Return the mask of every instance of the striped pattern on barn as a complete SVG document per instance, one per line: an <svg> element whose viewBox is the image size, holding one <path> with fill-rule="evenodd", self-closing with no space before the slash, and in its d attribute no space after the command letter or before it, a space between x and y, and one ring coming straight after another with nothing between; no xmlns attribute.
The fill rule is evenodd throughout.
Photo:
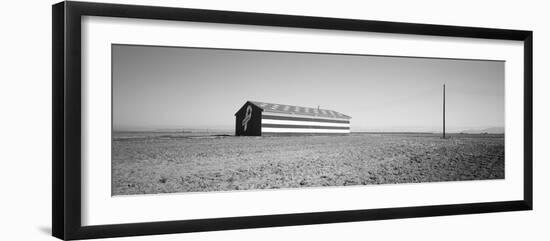
<svg viewBox="0 0 550 241"><path fill-rule="evenodd" d="M311 134L350 134L350 123L349 119L333 118L326 118L311 116L302 116L294 114L287 114L268 112L262 112L261 128L262 134L285 134L283 133L294 134L304 133Z"/></svg>
<svg viewBox="0 0 550 241"><path fill-rule="evenodd" d="M350 134L350 117L341 113L331 110L304 107L288 105L267 103L262 102L250 101L252 103L262 109L261 122L261 131L262 135L295 134Z"/></svg>

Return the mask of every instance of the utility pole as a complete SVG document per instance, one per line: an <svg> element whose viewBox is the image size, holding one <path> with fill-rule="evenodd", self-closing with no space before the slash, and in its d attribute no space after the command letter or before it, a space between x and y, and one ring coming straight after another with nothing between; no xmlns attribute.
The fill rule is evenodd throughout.
<svg viewBox="0 0 550 241"><path fill-rule="evenodd" d="M443 139L445 139L445 84L443 84Z"/></svg>

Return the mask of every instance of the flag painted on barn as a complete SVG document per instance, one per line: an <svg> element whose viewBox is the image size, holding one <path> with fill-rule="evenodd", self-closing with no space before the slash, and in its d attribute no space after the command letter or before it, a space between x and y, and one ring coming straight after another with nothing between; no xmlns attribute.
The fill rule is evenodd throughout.
<svg viewBox="0 0 550 241"><path fill-rule="evenodd" d="M253 101L248 101L235 113L236 121L235 135L240 136L284 135L302 135L329 134L346 135L350 133L350 121L351 117L336 111L323 109L261 102Z"/></svg>

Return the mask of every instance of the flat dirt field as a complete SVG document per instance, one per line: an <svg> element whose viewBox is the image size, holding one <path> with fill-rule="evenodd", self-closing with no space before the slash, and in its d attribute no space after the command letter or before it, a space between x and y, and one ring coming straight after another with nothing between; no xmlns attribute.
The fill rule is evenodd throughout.
<svg viewBox="0 0 550 241"><path fill-rule="evenodd" d="M504 179L504 135L453 135L448 139L442 139L438 136L429 134L352 134L348 136L295 136L273 137L245 137L181 134L148 134L114 133L112 145L112 194L117 195L240 190L329 186L336 186L471 180Z"/></svg>

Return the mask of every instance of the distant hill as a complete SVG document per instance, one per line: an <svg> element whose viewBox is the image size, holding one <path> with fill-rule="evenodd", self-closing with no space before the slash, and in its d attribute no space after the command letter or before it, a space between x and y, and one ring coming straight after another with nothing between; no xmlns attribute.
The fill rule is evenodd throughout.
<svg viewBox="0 0 550 241"><path fill-rule="evenodd" d="M476 134L486 133L491 134L504 134L504 127L493 127L489 128L483 129L474 130L476 129L465 130L461 131L461 133Z"/></svg>

